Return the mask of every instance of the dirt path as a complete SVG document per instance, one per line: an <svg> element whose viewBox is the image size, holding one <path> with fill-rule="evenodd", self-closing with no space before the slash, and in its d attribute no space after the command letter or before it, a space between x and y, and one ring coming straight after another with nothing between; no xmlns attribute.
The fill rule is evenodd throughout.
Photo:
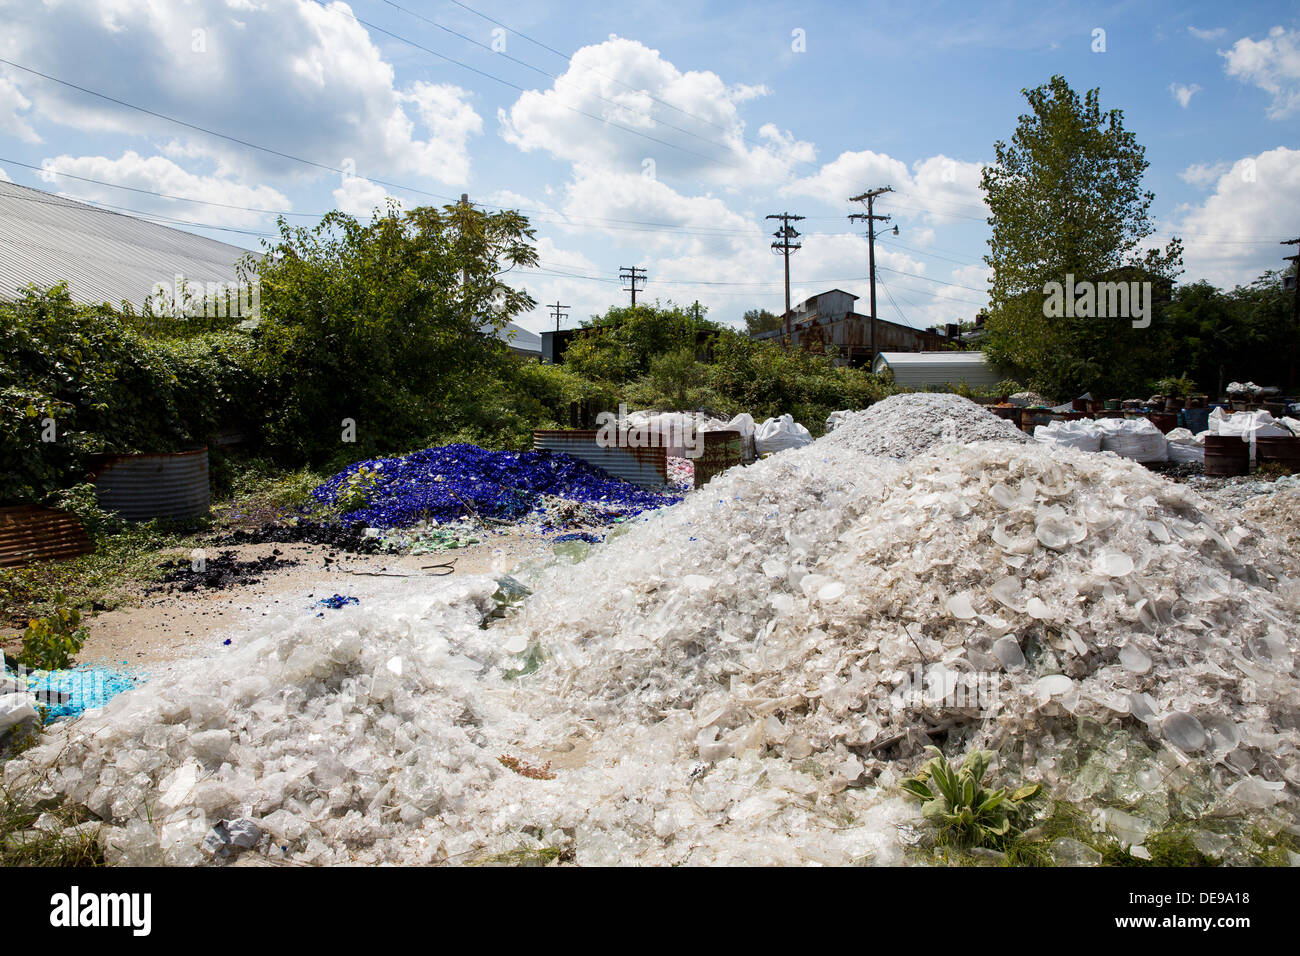
<svg viewBox="0 0 1300 956"><path fill-rule="evenodd" d="M412 556L351 554L314 544L256 544L225 547L215 550L234 552L240 562L265 558L277 551L276 566L255 575L257 582L212 589L199 586L187 591L173 583L172 589L139 596L139 604L97 614L87 619L88 636L77 662L123 667L158 666L179 658L199 656L215 651L252 621L280 605L307 607L336 593L360 598L379 597L393 581L380 575L408 574L429 576L431 586L451 576L437 576L421 567L455 560L455 575L505 573L522 561L552 554L552 542L534 535L511 533L494 536L479 544L450 551Z"/></svg>

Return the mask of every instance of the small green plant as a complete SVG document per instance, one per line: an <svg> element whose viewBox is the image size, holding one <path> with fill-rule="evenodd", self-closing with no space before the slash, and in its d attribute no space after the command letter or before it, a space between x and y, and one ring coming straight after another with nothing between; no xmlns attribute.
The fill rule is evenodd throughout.
<svg viewBox="0 0 1300 956"><path fill-rule="evenodd" d="M370 467L363 465L350 475L336 499L336 505L341 512L353 511L366 507L370 502L371 497L378 486L382 466Z"/></svg>
<svg viewBox="0 0 1300 956"><path fill-rule="evenodd" d="M1159 380L1156 384L1156 392L1168 398L1185 398L1196 394L1197 386L1194 380L1185 373L1179 377L1170 377Z"/></svg>
<svg viewBox="0 0 1300 956"><path fill-rule="evenodd" d="M954 769L939 749L933 746L927 748L935 754L917 774L903 781L900 788L922 801L922 817L936 826L959 847L988 846L1001 840L1015 829L1024 804L1038 794L1041 788L1037 783L1023 787L1009 794L1005 788L989 789L982 785L994 753L976 749L968 754L959 769Z"/></svg>
<svg viewBox="0 0 1300 956"><path fill-rule="evenodd" d="M62 595L57 595L55 612L47 617L31 619L23 634L22 645L18 660L23 666L33 669L57 670L71 666L73 657L82 649L86 636L86 630L81 624L81 615L79 609L67 607Z"/></svg>

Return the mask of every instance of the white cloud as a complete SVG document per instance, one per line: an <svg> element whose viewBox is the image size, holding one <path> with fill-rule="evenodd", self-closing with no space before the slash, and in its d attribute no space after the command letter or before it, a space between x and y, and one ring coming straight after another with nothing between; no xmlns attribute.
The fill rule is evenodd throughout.
<svg viewBox="0 0 1300 956"><path fill-rule="evenodd" d="M8 175L6 171L0 166L0 182L8 182L12 183L13 181Z"/></svg>
<svg viewBox="0 0 1300 956"><path fill-rule="evenodd" d="M951 159L941 154L914 162L910 168L900 160L868 150L856 152L846 152L823 166L814 174L794 181L782 188L782 195L811 197L835 206L845 206L851 196L881 185L891 185L896 192L882 197L878 211L935 223L947 223L959 219L982 218L986 215L982 192L979 186L982 164Z"/></svg>
<svg viewBox="0 0 1300 956"><path fill-rule="evenodd" d="M1181 107L1185 109L1189 106L1190 101L1193 95L1202 89L1196 84L1187 85L1175 83L1171 83L1169 89L1174 98L1178 101Z"/></svg>
<svg viewBox="0 0 1300 956"><path fill-rule="evenodd" d="M1182 236L1185 247L1186 280L1206 279L1222 286L1248 283L1267 269L1281 269L1285 251L1278 239L1295 235L1294 209L1300 208L1300 151L1281 147L1239 160L1219 176L1213 193L1199 205L1185 209L1172 234Z"/></svg>
<svg viewBox="0 0 1300 956"><path fill-rule="evenodd" d="M630 39L612 38L605 42L581 48L573 55L569 69L546 91L525 91L509 109L498 112L502 138L526 152L541 150L569 163L605 166L621 172L653 169L658 177L686 175L735 186L784 178L794 163L813 159L813 146L767 123L759 131L760 142L747 141L738 106L767 93L764 87L727 84L711 71L680 71L656 51Z"/></svg>
<svg viewBox="0 0 1300 956"><path fill-rule="evenodd" d="M30 123L31 116L25 115L32 105L31 101L22 94L16 85L3 75L0 75L0 134L9 135L26 142L37 143L42 140Z"/></svg>
<svg viewBox="0 0 1300 956"><path fill-rule="evenodd" d="M1180 178L1190 185L1200 188L1205 188L1215 182L1233 165L1223 161L1211 164L1194 164L1188 167L1179 174Z"/></svg>
<svg viewBox="0 0 1300 956"><path fill-rule="evenodd" d="M449 184L463 184L469 175L468 138L482 129L467 92L453 85L419 82L399 89L393 70L344 2L324 6L305 0L271 2L196 0L183 4L135 0L64 0L58 3L0 0L0 18L7 25L0 47L7 58L191 123L333 167L346 168L350 159L358 176L422 175ZM84 131L176 139L173 150L207 157L249 180L274 175L317 178L319 170L177 126L9 69L5 74L24 99L16 101L0 87L0 130L17 122L59 124Z"/></svg>
<svg viewBox="0 0 1300 956"><path fill-rule="evenodd" d="M367 221L377 209L382 211L386 209L389 193L385 188L360 177L347 177L332 193L336 209Z"/></svg>
<svg viewBox="0 0 1300 956"><path fill-rule="evenodd" d="M1277 26L1270 30L1267 38L1257 41L1246 38L1239 39L1228 52L1219 52L1225 59L1225 70L1228 75L1253 84L1273 96L1267 115L1273 119L1284 118L1300 107L1300 31Z"/></svg>
<svg viewBox="0 0 1300 956"><path fill-rule="evenodd" d="M1222 36L1226 33L1226 28L1222 27L1218 27L1209 29L1200 29L1193 26L1188 26L1188 32L1194 37L1204 41L1208 41L1216 39Z"/></svg>
<svg viewBox="0 0 1300 956"><path fill-rule="evenodd" d="M143 157L133 151L126 151L118 160L100 156L59 156L43 161L40 177L62 195L119 205L126 204L147 214L158 214L216 225L246 227L265 225L277 211L289 210L292 202L282 193L268 186L249 187L239 182L217 176L204 176L189 172L165 156ZM181 202L81 181L59 173L166 195L205 202ZM247 209L231 209L224 206L251 207Z"/></svg>

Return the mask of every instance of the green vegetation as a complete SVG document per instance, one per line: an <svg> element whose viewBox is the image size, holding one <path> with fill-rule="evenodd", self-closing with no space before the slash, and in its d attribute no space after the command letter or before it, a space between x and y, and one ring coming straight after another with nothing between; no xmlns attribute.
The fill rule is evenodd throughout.
<svg viewBox="0 0 1300 956"><path fill-rule="evenodd" d="M982 785L994 755L992 751L974 750L968 753L959 769L954 769L938 748L931 745L927 749L936 754L918 773L902 782L901 789L922 801L922 818L940 830L942 841L961 848L980 847L997 848L1018 825L1028 802L1039 793L1040 785L1032 784L1009 793L1006 788L988 789Z"/></svg>
<svg viewBox="0 0 1300 956"><path fill-rule="evenodd" d="M995 162L984 168L981 185L991 212L988 264L993 269L985 349L991 359L1046 394L1066 397L1085 387L1107 395L1127 394L1144 386L1161 358L1157 337L1144 328L1134 328L1129 316L1047 318L1044 314L1044 287L1049 282L1117 280L1153 281L1156 294L1181 271L1182 244L1176 238L1162 249L1149 248L1144 241L1156 231L1148 216L1153 194L1142 189L1142 177L1149 164L1133 133L1124 128L1122 110L1102 110L1099 89L1080 97L1059 74L1040 87L1023 91L1031 111L1021 116L1010 143L995 142Z"/></svg>
<svg viewBox="0 0 1300 956"><path fill-rule="evenodd" d="M81 612L76 608L67 607L64 595L55 596L55 611L47 617L30 619L23 634L21 651L17 659L23 666L32 669L63 669L69 667L85 641L86 630L81 624Z"/></svg>
<svg viewBox="0 0 1300 956"><path fill-rule="evenodd" d="M0 791L0 866L80 867L105 865L104 854L91 826L91 832L80 831L66 836L60 831L34 829L34 825L41 816L39 812L30 809L24 810L6 793ZM60 807L47 812L58 821L60 827L72 827L89 820L89 814Z"/></svg>
<svg viewBox="0 0 1300 956"><path fill-rule="evenodd" d="M782 324L781 317L765 309L752 309L745 312L744 316L745 330L747 334L752 335L779 329Z"/></svg>

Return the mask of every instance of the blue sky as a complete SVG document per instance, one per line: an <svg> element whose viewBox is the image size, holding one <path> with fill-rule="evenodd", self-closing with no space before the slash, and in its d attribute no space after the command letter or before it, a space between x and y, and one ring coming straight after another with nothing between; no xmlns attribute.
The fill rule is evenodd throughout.
<svg viewBox="0 0 1300 956"><path fill-rule="evenodd" d="M1026 108L1020 91L1061 72L1077 90L1100 86L1103 107L1119 107L1147 152L1159 236L1180 235L1187 248L1183 281L1245 282L1282 263L1279 240L1300 234L1300 10L1296 3L932 4L822 3L509 3L498 0L358 0L350 5L309 0L0 0L0 57L20 66L0 65L0 177L132 211L254 249L282 210L300 224L335 206L362 215L390 194L408 206L469 194L475 202L528 209L538 228L542 268L517 279L542 303L563 302L573 321L627 300L616 279L620 265L648 268L647 297L706 304L714 318L736 323L748 307L782 308L781 264L769 249L767 213L802 213L804 246L792 259L794 300L836 285L867 297L865 238L847 218L850 195L880 185L895 187L879 206L901 229L878 244L879 314L919 326L970 318L984 301L986 237L978 171ZM543 304L521 323L536 330L552 326Z"/></svg>

